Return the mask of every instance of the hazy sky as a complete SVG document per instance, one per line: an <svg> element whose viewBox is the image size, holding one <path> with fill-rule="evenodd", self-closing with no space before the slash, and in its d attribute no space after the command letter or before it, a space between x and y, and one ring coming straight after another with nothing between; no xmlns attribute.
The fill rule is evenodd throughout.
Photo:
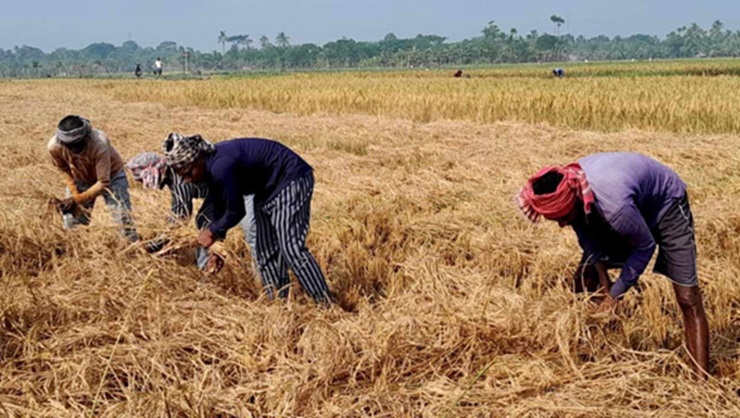
<svg viewBox="0 0 740 418"><path fill-rule="evenodd" d="M455 40L477 36L489 20L494 20L505 30L514 27L523 33L531 30L554 31L548 17L556 13L567 20L564 31L589 36L604 34L611 36L644 33L663 35L680 26L695 22L707 28L714 20L721 19L729 29L740 30L740 0L444 0L209 0L3 0L0 17L0 48L7 49L25 44L42 48L48 52L58 47L81 48L93 42L105 41L118 45L130 38L143 46L155 46L166 39L204 51L220 49L216 42L219 31L224 30L229 34L249 34L256 41L263 33L272 39L280 31L285 31L294 43L312 42L320 44L346 36L358 40L376 40L393 31L398 37L412 37L419 33L443 35Z"/></svg>

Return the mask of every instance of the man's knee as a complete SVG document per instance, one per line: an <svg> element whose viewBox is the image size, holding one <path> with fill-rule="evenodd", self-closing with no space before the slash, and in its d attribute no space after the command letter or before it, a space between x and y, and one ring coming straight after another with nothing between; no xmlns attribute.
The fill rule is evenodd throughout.
<svg viewBox="0 0 740 418"><path fill-rule="evenodd" d="M254 257L258 263L264 265L273 262L280 259L281 255L281 248L273 241L271 242L269 241L266 243L261 242L256 244Z"/></svg>
<svg viewBox="0 0 740 418"><path fill-rule="evenodd" d="M311 255L306 247L301 245L295 244L290 244L288 245L281 245L280 248L281 253L290 267L294 269L299 268L305 264L311 259Z"/></svg>
<svg viewBox="0 0 740 418"><path fill-rule="evenodd" d="M690 287L682 287L675 285L677 303L678 303L682 310L695 309L702 305L702 298L700 290L698 286Z"/></svg>

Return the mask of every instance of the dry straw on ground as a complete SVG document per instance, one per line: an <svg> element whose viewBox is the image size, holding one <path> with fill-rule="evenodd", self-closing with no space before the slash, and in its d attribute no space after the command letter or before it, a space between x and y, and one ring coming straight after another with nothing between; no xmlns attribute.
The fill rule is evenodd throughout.
<svg viewBox="0 0 740 418"><path fill-rule="evenodd" d="M369 116L302 116L230 109L222 110L120 102L86 82L0 82L0 205L0 415L19 417L217 417L499 417L740 417L740 349L740 262L740 219L736 204L740 196L739 139L736 135L694 136L627 131L610 135L512 123L486 125L460 121L423 123ZM215 141L244 134L277 138L297 150L315 167L317 179L310 244L332 286L355 311L317 309L298 291L288 303L269 303L261 297L240 232L232 232L227 245L232 265L218 277L204 276L189 264L187 253L160 261L120 241L101 201L97 204L92 227L65 234L45 205L49 194L61 194L61 185L46 158L45 145L57 120L67 112L80 112L106 131L126 159L143 150L157 150L168 131L199 132ZM588 302L569 293L566 279L579 255L573 235L552 225L529 225L512 205L512 196L528 174L543 164L566 162L590 152L631 149L649 154L674 167L689 184L697 223L701 279L710 319L715 379L703 384L692 381L686 361L679 314L668 281L648 273L641 281L642 292L629 294L619 320L592 317ZM143 234L151 237L163 228L168 196L133 187L134 214Z"/></svg>

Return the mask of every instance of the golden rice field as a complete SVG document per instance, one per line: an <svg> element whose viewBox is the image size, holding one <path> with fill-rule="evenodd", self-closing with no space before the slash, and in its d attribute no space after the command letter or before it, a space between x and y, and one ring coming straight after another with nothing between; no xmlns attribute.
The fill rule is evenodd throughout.
<svg viewBox="0 0 740 418"><path fill-rule="evenodd" d="M583 77L561 80L521 76L455 79L398 72L302 75L248 79L137 82L131 81L52 80L0 82L0 417L740 417L740 234L740 139L736 117L736 77L661 76L625 78ZM317 171L309 245L345 308L318 309L298 290L287 302L270 303L261 295L240 230L227 239L230 266L218 276L205 276L192 265L188 251L160 260L119 239L102 200L97 203L92 226L69 233L62 230L57 216L45 205L49 195L62 195L62 188L44 150L57 121L67 113L81 113L106 132L125 159L145 150L158 150L168 131L198 132L215 141L240 136L264 136L282 141L300 153ZM681 318L668 280L653 274L643 275L639 292L630 292L616 317L596 317L587 298L569 292L570 274L580 256L574 234L551 224L530 225L513 205L513 195L529 175L542 165L568 162L589 152L627 150L646 153L673 167L688 182L697 225L700 277L711 327L713 379L705 383L692 380L683 343ZM135 186L131 190L135 218L142 234L150 237L164 229L170 196ZM195 234L190 224L172 233Z"/></svg>
<svg viewBox="0 0 740 418"><path fill-rule="evenodd" d="M713 77L701 77L696 74L740 74L740 60L721 60L700 64L696 61L651 64L643 63L616 63L610 71L606 64L580 65L568 68L567 79L554 79L549 75L550 65L465 70L470 78L455 79L451 75L452 71L325 73L270 77L219 79L182 82L176 84L138 81L102 83L98 87L110 93L114 98L127 101L152 101L181 106L190 105L219 109L224 108L255 109L304 115L317 114L360 114L407 119L417 122L452 120L485 123L516 121L579 129L612 132L629 129L686 133L740 133L740 77L724 75Z"/></svg>

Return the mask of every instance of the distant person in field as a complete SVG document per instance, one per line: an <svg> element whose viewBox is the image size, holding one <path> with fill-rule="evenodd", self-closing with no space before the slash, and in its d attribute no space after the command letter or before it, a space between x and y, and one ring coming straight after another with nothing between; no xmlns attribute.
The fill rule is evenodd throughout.
<svg viewBox="0 0 740 418"><path fill-rule="evenodd" d="M213 145L199 135L185 136L173 133L168 136L163 146L167 163L188 182L206 182L209 187L209 194L205 204L213 206L215 220L198 235L198 244L209 249L217 240L224 239L228 230L238 224L245 215L244 196L254 195L254 207L257 231L256 238L256 257L261 279L269 297L287 298L290 282L287 268L292 269L302 287L317 303L331 303L329 290L322 271L305 244L309 228L311 200L314 186L313 169L297 154L277 141L255 138L242 138L229 140Z"/></svg>
<svg viewBox="0 0 740 418"><path fill-rule="evenodd" d="M575 281L584 280L591 291L600 286L607 294L599 306L599 311L611 311L626 292L635 285L647 266L656 248L660 248L654 271L671 279L679 307L682 312L687 346L693 361L693 368L698 375L706 376L709 369L709 331L697 275L694 224L687 194L687 186L673 170L646 156L634 153L601 153L585 157L567 166L543 168L531 178L518 195L518 206L530 220L535 222L541 217L558 222L561 227L571 225L577 236L583 253ZM607 269L621 268L621 272L616 282L612 284Z"/></svg>
<svg viewBox="0 0 740 418"><path fill-rule="evenodd" d="M92 210L97 197L102 195L110 211L114 221L121 226L121 233L133 243L139 238L130 214L131 207L127 180L122 159L110 142L105 133L92 127L89 120L75 115L68 115L59 122L56 133L47 144L54 166L58 169L67 188L67 198L62 201L60 206L63 212L63 224L66 229L72 229L81 224L87 225L91 222L87 213ZM86 209L76 218L72 213L77 206Z"/></svg>
<svg viewBox="0 0 740 418"><path fill-rule="evenodd" d="M167 165L164 156L153 152L146 152L138 154L125 165L131 172L134 180L141 183L145 188L157 190L167 187L171 195L171 214L166 221L173 223L190 218L193 211L193 201L197 199L205 199L208 195L208 184L204 182L194 183L188 182ZM244 196L245 217L241 221L247 243L253 256L256 254L256 224L253 207L253 195ZM213 206L203 204L195 217L196 227L200 230L206 228L213 219ZM205 269L209 258L208 248L198 247L196 254L196 263L200 269Z"/></svg>
<svg viewBox="0 0 740 418"><path fill-rule="evenodd" d="M143 71L140 64L138 62L136 65L135 72L135 76L138 78L142 77Z"/></svg>
<svg viewBox="0 0 740 418"><path fill-rule="evenodd" d="M461 78L463 75L463 71L459 69L452 75L456 78Z"/></svg>
<svg viewBox="0 0 740 418"><path fill-rule="evenodd" d="M155 68L155 75L160 76L162 75L163 69L163 64L160 58L158 57L155 62L154 64Z"/></svg>
<svg viewBox="0 0 740 418"><path fill-rule="evenodd" d="M560 78L566 77L565 76L565 70L562 68L556 68L552 70L553 77L554 76Z"/></svg>

